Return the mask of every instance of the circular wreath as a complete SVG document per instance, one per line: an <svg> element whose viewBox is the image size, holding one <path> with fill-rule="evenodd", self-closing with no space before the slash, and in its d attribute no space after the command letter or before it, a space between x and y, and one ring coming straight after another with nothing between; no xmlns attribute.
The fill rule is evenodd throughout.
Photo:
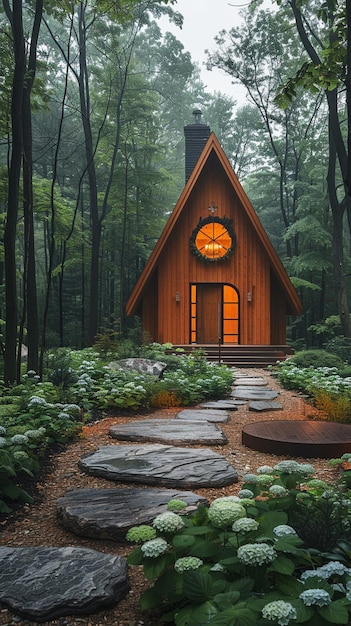
<svg viewBox="0 0 351 626"><path fill-rule="evenodd" d="M232 254L234 250L235 244L235 233L233 227L233 220L229 218L225 217L222 218L218 217L210 216L203 219L200 218L199 223L193 231L190 238L190 247L191 253L199 259L204 262L210 262L210 263L223 261L229 258ZM232 244L228 249L225 254L219 257L208 257L202 254L196 245L196 238L201 228L206 225L213 223L217 223L222 225L227 231L232 240Z"/></svg>

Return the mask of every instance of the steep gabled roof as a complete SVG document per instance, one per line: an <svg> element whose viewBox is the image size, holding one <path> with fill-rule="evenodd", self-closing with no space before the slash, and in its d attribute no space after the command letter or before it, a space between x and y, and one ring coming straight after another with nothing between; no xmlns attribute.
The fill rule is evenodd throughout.
<svg viewBox="0 0 351 626"><path fill-rule="evenodd" d="M264 249L269 259L272 268L284 292L292 313L299 316L302 312L302 305L299 297L286 271L251 204L232 167L214 133L212 131L192 173L189 178L153 250L126 304L127 316L135 313L149 281L157 266L158 260L189 197L204 167L212 152L215 153L226 174Z"/></svg>

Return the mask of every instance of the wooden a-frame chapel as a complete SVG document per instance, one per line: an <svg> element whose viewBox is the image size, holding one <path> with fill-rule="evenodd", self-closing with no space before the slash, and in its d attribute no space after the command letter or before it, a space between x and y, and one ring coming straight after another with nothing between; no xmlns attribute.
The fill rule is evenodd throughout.
<svg viewBox="0 0 351 626"><path fill-rule="evenodd" d="M263 227L216 137L207 124L201 123L201 111L194 111L195 122L184 127L186 184L127 302L126 314L141 316L143 330L148 332L152 341L163 343L169 342L176 346L210 349L212 345L235 352L247 350L251 355L262 353L263 349L283 356L290 352L286 342L286 315L297 316L302 314L301 301Z"/></svg>

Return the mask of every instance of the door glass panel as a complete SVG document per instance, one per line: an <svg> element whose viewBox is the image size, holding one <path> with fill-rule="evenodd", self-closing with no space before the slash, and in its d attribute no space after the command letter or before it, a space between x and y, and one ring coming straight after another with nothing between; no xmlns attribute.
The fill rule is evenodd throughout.
<svg viewBox="0 0 351 626"><path fill-rule="evenodd" d="M223 285L223 343L239 343L239 298L237 290L233 287L229 285Z"/></svg>

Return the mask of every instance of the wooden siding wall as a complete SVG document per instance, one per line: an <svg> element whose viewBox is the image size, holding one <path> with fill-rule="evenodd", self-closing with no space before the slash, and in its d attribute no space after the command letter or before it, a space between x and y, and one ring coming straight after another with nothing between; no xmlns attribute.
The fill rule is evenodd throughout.
<svg viewBox="0 0 351 626"><path fill-rule="evenodd" d="M212 155L208 160L178 221L158 262L158 333L155 339L161 342L190 343L190 283L229 283L236 287L240 296L240 334L239 343L244 344L269 344L271 340L271 275L269 262L262 245L259 240L216 156ZM208 208L213 201L218 207L215 216L232 218L236 239L235 249L231 259L207 264L190 253L189 240L192 232L201 218L206 218L209 214ZM149 298L143 302L143 326L149 330L151 320L157 315L150 308L155 298ZM283 316L281 306L274 314L274 327L285 327L285 310Z"/></svg>
<svg viewBox="0 0 351 626"><path fill-rule="evenodd" d="M277 345L286 343L286 318L287 310L286 301L283 297L275 276L272 273L271 278L271 344L275 344Z"/></svg>
<svg viewBox="0 0 351 626"><path fill-rule="evenodd" d="M153 341L157 341L158 335L158 308L157 303L158 281L158 272L156 271L149 282L148 289L142 300L142 309L141 314L143 329L150 334L150 339Z"/></svg>

